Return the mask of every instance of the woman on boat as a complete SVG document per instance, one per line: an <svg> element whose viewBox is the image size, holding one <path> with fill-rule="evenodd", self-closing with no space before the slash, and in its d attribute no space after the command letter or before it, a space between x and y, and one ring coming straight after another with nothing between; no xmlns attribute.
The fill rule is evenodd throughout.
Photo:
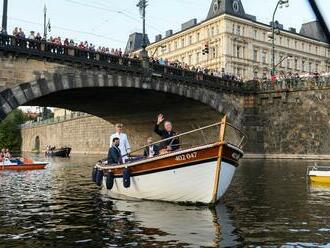
<svg viewBox="0 0 330 248"><path fill-rule="evenodd" d="M175 131L173 131L173 127L171 122L170 121L166 121L164 122L164 115L163 114L159 114L157 118L157 122L154 128L154 132L158 134L162 139L167 139L171 137L173 137L177 135ZM170 139L165 141L161 143L159 149L168 152L174 151L179 149L180 147L180 143L179 138L173 138L175 139ZM164 128L165 129L160 129L160 125L163 121L164 123Z"/></svg>

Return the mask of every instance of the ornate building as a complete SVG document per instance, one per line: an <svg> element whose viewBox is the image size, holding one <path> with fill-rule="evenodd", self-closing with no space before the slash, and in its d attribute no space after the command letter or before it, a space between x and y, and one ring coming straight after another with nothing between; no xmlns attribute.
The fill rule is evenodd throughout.
<svg viewBox="0 0 330 248"><path fill-rule="evenodd" d="M272 54L271 41L269 37L271 26L257 21L256 17L245 13L244 8L240 0L213 0L206 19L199 23L194 19L182 25L181 31L173 34L172 30L167 31L165 37L157 34L156 41L147 47L148 55L160 59L167 59L170 61L178 61L183 62L191 66L208 68L214 70L239 75L245 79L251 79L256 76L260 77L270 74L271 68ZM275 37L276 50L275 55L275 64L278 64L277 68L277 72L282 72L304 73L317 71L320 72L330 72L330 51L329 46L325 41L325 37L316 21L303 24L299 34L294 28L284 29L280 23L275 23L277 29ZM210 53L202 53L207 46ZM139 53L136 49L133 54Z"/></svg>

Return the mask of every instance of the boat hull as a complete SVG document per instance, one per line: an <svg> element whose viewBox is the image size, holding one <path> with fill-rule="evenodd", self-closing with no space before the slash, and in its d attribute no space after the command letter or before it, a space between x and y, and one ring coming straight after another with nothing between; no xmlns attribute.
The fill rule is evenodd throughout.
<svg viewBox="0 0 330 248"><path fill-rule="evenodd" d="M21 171L34 170L41 170L46 168L47 163L41 163L39 164L32 164L14 165L0 165L0 171L3 170Z"/></svg>
<svg viewBox="0 0 330 248"><path fill-rule="evenodd" d="M177 202L202 203L207 204L214 203L220 199L226 192L231 182L238 164L239 158L243 156L242 152L229 145L224 145L222 160L219 168L217 154L220 145L213 145L200 148L187 150L142 162L138 162L134 165L127 165L130 172L130 187L125 188L123 181L123 173L124 167L110 169L114 176L114 183L112 189L107 190L106 185L106 177L103 178L103 188L110 197L120 199L138 199L155 200ZM218 167L221 173L218 176Z"/></svg>
<svg viewBox="0 0 330 248"><path fill-rule="evenodd" d="M214 185L214 180L216 172L217 161L213 160L196 165L168 170L160 172L131 177L131 184L129 188L125 188L123 185L123 178L114 178L114 187L110 190L106 190L106 179L103 180L104 187L103 188L110 197L117 199L137 199L154 200L176 202L199 203L208 204L212 203L213 199ZM230 184L235 173L236 167L224 161L222 163L218 187L217 201L224 195Z"/></svg>

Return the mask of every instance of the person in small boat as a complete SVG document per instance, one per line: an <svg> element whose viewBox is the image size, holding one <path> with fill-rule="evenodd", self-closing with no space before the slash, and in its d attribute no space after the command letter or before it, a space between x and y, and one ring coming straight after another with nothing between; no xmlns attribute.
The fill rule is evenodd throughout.
<svg viewBox="0 0 330 248"><path fill-rule="evenodd" d="M159 114L157 118L157 123L155 124L154 131L156 133L163 139L167 139L171 137L176 136L176 133L173 129L172 123L169 121L165 121L164 115L163 114ZM170 152L178 150L180 147L180 142L179 138L173 138L175 139L170 139L165 141L160 144L159 150L166 150L166 152ZM160 128L160 124L163 123L164 121L164 129L162 129Z"/></svg>
<svg viewBox="0 0 330 248"><path fill-rule="evenodd" d="M120 139L118 137L114 137L112 141L112 145L108 152L108 160L107 160L109 165L117 165L122 164L122 157L121 152L119 147L120 145Z"/></svg>
<svg viewBox="0 0 330 248"><path fill-rule="evenodd" d="M158 155L159 153L159 149L157 145L152 145L153 141L152 137L148 137L147 142L147 143L149 146L144 149L144 157L151 158Z"/></svg>
<svg viewBox="0 0 330 248"><path fill-rule="evenodd" d="M4 156L5 158L9 158L9 160L12 156L8 148L7 150L6 148Z"/></svg>
<svg viewBox="0 0 330 248"><path fill-rule="evenodd" d="M112 142L115 137L119 138L120 142L119 148L121 152L123 163L128 159L128 156L131 151L131 147L128 140L127 134L123 133L124 124L118 123L115 125L115 133L111 135L110 140L110 144L112 144Z"/></svg>

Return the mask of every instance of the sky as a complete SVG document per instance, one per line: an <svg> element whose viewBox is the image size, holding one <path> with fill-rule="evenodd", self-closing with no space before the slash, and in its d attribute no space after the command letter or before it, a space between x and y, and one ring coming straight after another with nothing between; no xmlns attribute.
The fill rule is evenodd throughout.
<svg viewBox="0 0 330 248"><path fill-rule="evenodd" d="M26 34L33 30L42 32L43 28L43 13L44 5L46 4L52 28L50 35L71 38L77 42L87 40L91 43L114 48L125 48L129 34L135 32L141 32L142 26L138 8L136 6L138 0L30 0L26 1L20 0L9 0L8 21L8 29L10 33L15 26L22 27ZM147 11L147 32L151 41L153 41L156 34L164 34L166 30L171 29L179 32L181 24L193 18L197 18L200 21L204 20L208 12L211 0L149 0ZM295 27L299 31L302 23L315 20L314 16L311 12L305 0L290 0L290 6L287 8L279 9L276 19L286 27ZM269 23L277 0L242 0L245 12L257 16L257 20L265 23ZM330 0L317 0L325 14L328 13L327 20L329 26L330 24ZM2 15L2 4L1 2L0 12Z"/></svg>

